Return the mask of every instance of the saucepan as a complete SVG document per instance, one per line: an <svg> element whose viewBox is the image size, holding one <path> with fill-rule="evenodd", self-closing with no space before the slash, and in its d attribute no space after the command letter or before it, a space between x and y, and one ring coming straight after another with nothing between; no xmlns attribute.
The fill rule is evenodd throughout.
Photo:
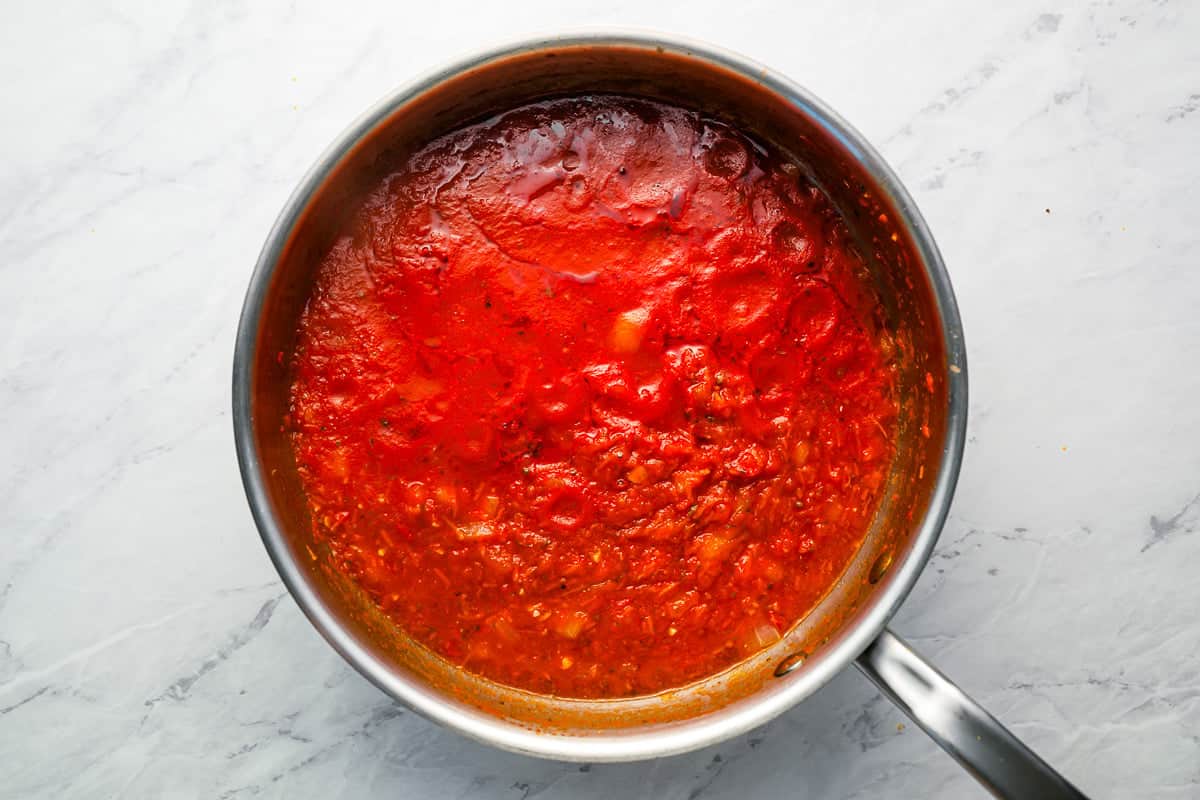
<svg viewBox="0 0 1200 800"><path fill-rule="evenodd" d="M717 48L660 36L604 33L553 37L504 47L454 64L397 91L356 121L320 158L287 203L269 236L252 276L237 336L233 375L233 420L241 472L251 509L264 542L283 580L312 623L348 662L391 697L444 726L500 748L543 757L592 762L637 760L679 753L721 741L761 725L803 700L852 663L990 790L1003 797L1081 797L1080 793L886 627L926 565L946 518L962 457L967 411L967 372L963 333L949 278L927 225L892 170L858 132L812 94L772 71ZM883 501L853 562L818 606L776 643L724 672L687 686L649 696L611 700L581 700L534 694L501 685L457 667L411 640L334 568L313 530L282 420L288 403L287 362L316 267L363 193L404 155L454 128L539 98L605 92L643 97L687 107L748 130L804 163L846 218L880 295L877 321L897 341L901 406L897 444Z"/></svg>

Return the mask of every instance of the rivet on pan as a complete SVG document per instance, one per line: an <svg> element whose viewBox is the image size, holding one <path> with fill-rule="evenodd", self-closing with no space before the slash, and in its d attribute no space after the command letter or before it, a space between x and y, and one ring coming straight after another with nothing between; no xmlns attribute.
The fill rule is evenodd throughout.
<svg viewBox="0 0 1200 800"><path fill-rule="evenodd" d="M868 579L871 584L876 584L885 576L893 561L893 554L891 550L887 550L879 555L871 567L868 575Z"/></svg>
<svg viewBox="0 0 1200 800"><path fill-rule="evenodd" d="M808 655L804 650L792 652L778 663L774 671L775 677L784 677L802 665L806 659Z"/></svg>

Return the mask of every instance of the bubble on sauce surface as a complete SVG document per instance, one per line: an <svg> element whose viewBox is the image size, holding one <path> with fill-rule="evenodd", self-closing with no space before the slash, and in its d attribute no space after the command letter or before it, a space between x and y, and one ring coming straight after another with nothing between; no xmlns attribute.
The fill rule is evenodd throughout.
<svg viewBox="0 0 1200 800"><path fill-rule="evenodd" d="M771 242L776 251L786 260L802 272L813 272L818 269L816 245L812 236L806 234L798 225L791 221L785 220L776 224L771 232Z"/></svg>
<svg viewBox="0 0 1200 800"><path fill-rule="evenodd" d="M534 129L515 139L509 146L510 156L518 166L531 166L544 164L554 153L557 148L555 140L542 131Z"/></svg>
<svg viewBox="0 0 1200 800"><path fill-rule="evenodd" d="M522 198L526 201L531 201L557 184L563 177L563 173L559 169L542 167L528 169L525 174L508 185L508 192L512 195Z"/></svg>
<svg viewBox="0 0 1200 800"><path fill-rule="evenodd" d="M688 191L683 187L678 187L673 191L668 211L669 216L674 220L678 220L682 215L687 199Z"/></svg>
<svg viewBox="0 0 1200 800"><path fill-rule="evenodd" d="M575 175L567 180L564 185L563 202L564 207L572 211L579 212L589 206L593 198L587 180L581 175Z"/></svg>
<svg viewBox="0 0 1200 800"><path fill-rule="evenodd" d="M734 139L722 136L712 143L704 153L703 160L705 168L711 175L728 180L733 180L744 174L750 166L750 156L744 145Z"/></svg>

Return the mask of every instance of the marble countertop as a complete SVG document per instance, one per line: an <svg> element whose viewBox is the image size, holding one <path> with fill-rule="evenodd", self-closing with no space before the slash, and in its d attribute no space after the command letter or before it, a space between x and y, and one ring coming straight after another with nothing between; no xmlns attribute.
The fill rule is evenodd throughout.
<svg viewBox="0 0 1200 800"><path fill-rule="evenodd" d="M306 167L351 119L394 86L463 52L500 39L582 25L642 25L716 41L784 71L826 99L874 141L911 189L941 245L962 306L972 373L969 443L961 483L936 555L893 626L1086 791L1102 797L1200 797L1200 56L1200 5L1159 0L1052 3L811 2L785 12L757 2L462 3L16 3L0 30L0 500L0 797L177 797L734 798L983 797L969 777L853 671L763 729L690 755L631 765L567 765L513 756L465 740L397 707L343 663L307 623L281 585L255 533L236 470L229 413L231 345L247 279L269 226Z"/></svg>

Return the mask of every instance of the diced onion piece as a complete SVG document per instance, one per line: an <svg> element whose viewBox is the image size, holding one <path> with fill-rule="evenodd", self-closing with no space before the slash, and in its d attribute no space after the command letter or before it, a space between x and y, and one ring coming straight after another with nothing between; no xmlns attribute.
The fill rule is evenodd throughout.
<svg viewBox="0 0 1200 800"><path fill-rule="evenodd" d="M717 564L725 559L737 544L736 539L711 532L703 534L697 538L698 547L696 553L697 557L700 561L702 566L706 567Z"/></svg>
<svg viewBox="0 0 1200 800"><path fill-rule="evenodd" d="M781 638L781 634L776 627L768 622L762 622L753 628L753 638L759 649L764 648L773 644Z"/></svg>
<svg viewBox="0 0 1200 800"><path fill-rule="evenodd" d="M761 618L747 620L740 629L737 642L743 654L748 655L755 653L776 643L781 637L780 632L768 620Z"/></svg>
<svg viewBox="0 0 1200 800"><path fill-rule="evenodd" d="M325 467L328 473L332 478L345 482L349 476L349 460L347 452L342 449L336 449L331 451L325 460Z"/></svg>
<svg viewBox="0 0 1200 800"><path fill-rule="evenodd" d="M434 490L434 495L438 503L444 508L448 509L452 515L457 513L457 509L458 493L455 487L448 485L440 485Z"/></svg>
<svg viewBox="0 0 1200 800"><path fill-rule="evenodd" d="M491 620L491 624L495 631L506 641L512 643L518 642L521 638L521 634L512 623L507 616L498 615Z"/></svg>
<svg viewBox="0 0 1200 800"><path fill-rule="evenodd" d="M566 614L559 614L553 626L557 634L569 639L576 639L581 633L590 620L589 614L580 610Z"/></svg>
<svg viewBox="0 0 1200 800"><path fill-rule="evenodd" d="M432 397L442 392L444 387L439 381L418 374L411 376L403 383L396 386L396 391L400 396L409 401L421 401Z"/></svg>
<svg viewBox="0 0 1200 800"><path fill-rule="evenodd" d="M678 470L673 473L671 477L677 491L681 493L686 494L690 497L697 486L702 483L710 473L710 469L700 469L696 470Z"/></svg>
<svg viewBox="0 0 1200 800"><path fill-rule="evenodd" d="M632 353L637 351L640 347L649 318L649 311L643 307L624 312L617 317L610 332L609 341L611 348L618 353Z"/></svg>
<svg viewBox="0 0 1200 800"><path fill-rule="evenodd" d="M466 522L454 527L459 538L466 540L482 540L492 538L496 533L495 529L489 522Z"/></svg>
<svg viewBox="0 0 1200 800"><path fill-rule="evenodd" d="M485 516L491 519L496 518L500 505L500 499L498 495L494 494L487 494L480 499L480 509Z"/></svg>

